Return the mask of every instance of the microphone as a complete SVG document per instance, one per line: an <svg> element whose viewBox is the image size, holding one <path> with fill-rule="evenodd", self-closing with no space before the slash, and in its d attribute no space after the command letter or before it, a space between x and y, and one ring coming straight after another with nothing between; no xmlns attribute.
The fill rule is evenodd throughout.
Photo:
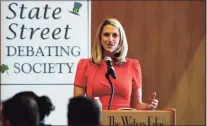
<svg viewBox="0 0 207 126"><path fill-rule="evenodd" d="M113 78L114 79L116 79L116 74L114 69L112 65L112 61L110 57L106 56L105 59L104 59L107 65L108 72L107 73L111 75Z"/></svg>
<svg viewBox="0 0 207 126"><path fill-rule="evenodd" d="M110 57L106 56L108 57L104 57L106 58L104 59L107 65L107 71L105 75L105 76L109 82L111 87L111 92L109 101L108 110L110 110L113 98L114 94L114 87L110 79L110 75L114 78L112 79L116 79L116 75L114 69L112 65L112 61Z"/></svg>

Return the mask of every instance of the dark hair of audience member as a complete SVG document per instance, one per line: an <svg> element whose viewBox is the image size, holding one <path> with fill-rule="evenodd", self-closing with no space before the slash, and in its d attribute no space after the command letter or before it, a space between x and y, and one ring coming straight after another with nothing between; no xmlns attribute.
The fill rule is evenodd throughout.
<svg viewBox="0 0 207 126"><path fill-rule="evenodd" d="M37 126L39 122L39 111L37 102L33 98L25 96L16 96L16 95L11 98L3 102L3 107L2 111L3 119L3 124L7 125L16 126Z"/></svg>
<svg viewBox="0 0 207 126"><path fill-rule="evenodd" d="M3 123L2 120L3 119L2 112L3 104L0 100L0 126L4 125L1 123Z"/></svg>
<svg viewBox="0 0 207 126"><path fill-rule="evenodd" d="M25 92L21 92L16 95L21 95L28 96L34 98L37 102L39 107L40 121L43 121L45 117L45 116L49 116L52 110L53 111L55 108L52 102L48 96L40 96L40 97L35 94L34 92L30 91L23 91Z"/></svg>
<svg viewBox="0 0 207 126"><path fill-rule="evenodd" d="M82 96L77 96L79 97L74 97L70 99L69 100L68 107L68 111L67 115L68 119L68 125L71 126L99 126L100 124L100 111L96 103L92 100L86 97Z"/></svg>

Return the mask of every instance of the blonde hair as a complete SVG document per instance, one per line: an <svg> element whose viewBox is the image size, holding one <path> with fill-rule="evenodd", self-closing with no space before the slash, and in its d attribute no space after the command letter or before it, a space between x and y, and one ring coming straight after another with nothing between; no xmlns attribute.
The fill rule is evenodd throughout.
<svg viewBox="0 0 207 126"><path fill-rule="evenodd" d="M107 19L102 22L99 27L97 31L95 39L93 45L92 54L91 58L94 63L97 64L100 62L103 57L103 48L100 42L101 40L101 34L103 30L104 26L108 25L112 25L116 27L117 28L118 28L120 35L120 40L119 45L115 52L113 59L118 63L120 63L125 62L125 58L127 54L128 50L128 45L127 40L124 29L123 28L119 21L117 19L113 19L114 18L110 19Z"/></svg>

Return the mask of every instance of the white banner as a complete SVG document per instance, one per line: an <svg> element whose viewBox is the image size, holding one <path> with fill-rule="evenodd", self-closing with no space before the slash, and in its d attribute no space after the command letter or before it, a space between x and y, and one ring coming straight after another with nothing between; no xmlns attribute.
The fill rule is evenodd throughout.
<svg viewBox="0 0 207 126"><path fill-rule="evenodd" d="M90 3L86 1L73 2L75 1L5 1L1 1L1 74L1 83L4 84L73 84L77 63L81 57L90 57L90 49L91 45L90 38Z"/></svg>
<svg viewBox="0 0 207 126"><path fill-rule="evenodd" d="M38 95L47 95L52 101L55 106L55 110L45 120L47 124L58 125L67 125L67 106L68 100L73 94L73 86L74 78L78 61L82 58L90 57L91 37L91 3L88 1L1 1L1 62L0 66L1 78L1 100L4 100L21 91L32 91Z"/></svg>

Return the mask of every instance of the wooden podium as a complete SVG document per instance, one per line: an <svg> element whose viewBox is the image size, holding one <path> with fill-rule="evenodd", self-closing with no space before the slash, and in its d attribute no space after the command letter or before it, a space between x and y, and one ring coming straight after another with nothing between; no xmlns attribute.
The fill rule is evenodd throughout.
<svg viewBox="0 0 207 126"><path fill-rule="evenodd" d="M102 122L101 122L103 126L142 126L156 126L171 125L176 125L176 113L175 109L171 108L164 108L166 109L158 110L103 110L101 116Z"/></svg>

